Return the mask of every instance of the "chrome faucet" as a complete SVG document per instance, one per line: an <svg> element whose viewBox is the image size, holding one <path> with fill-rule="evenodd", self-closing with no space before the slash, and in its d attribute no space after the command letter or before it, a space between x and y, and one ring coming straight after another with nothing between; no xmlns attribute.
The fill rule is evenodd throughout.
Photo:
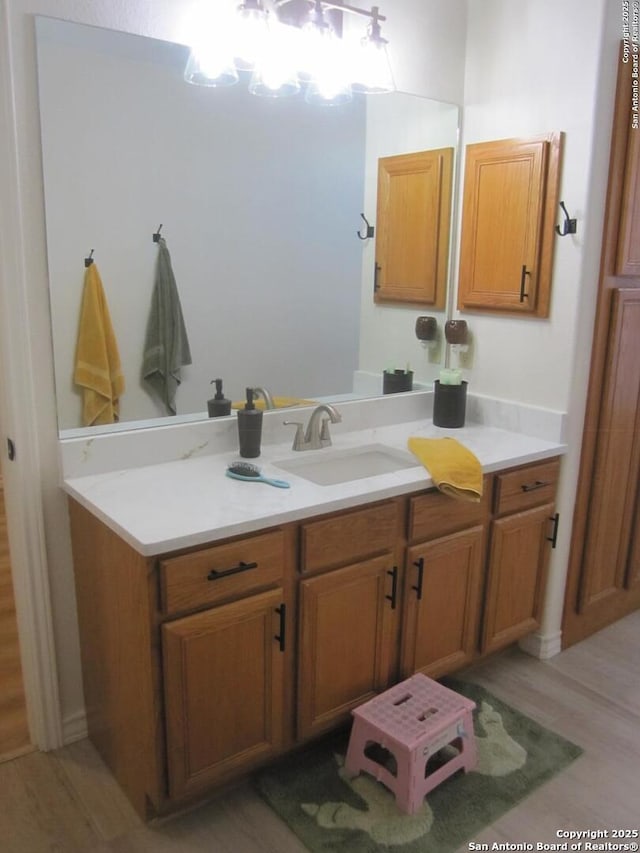
<svg viewBox="0 0 640 853"><path fill-rule="evenodd" d="M305 432L303 432L303 423L293 421L284 421L284 425L296 425L296 431L292 449L296 451L320 449L331 445L331 439L329 431L329 423L339 423L342 419L340 414L336 408L329 404L320 404L312 412ZM324 413L329 417L322 417Z"/></svg>
<svg viewBox="0 0 640 853"><path fill-rule="evenodd" d="M253 393L255 398L262 397L265 402L265 406L268 410L276 408L273 398L269 391L265 388L261 387L255 387L251 389Z"/></svg>

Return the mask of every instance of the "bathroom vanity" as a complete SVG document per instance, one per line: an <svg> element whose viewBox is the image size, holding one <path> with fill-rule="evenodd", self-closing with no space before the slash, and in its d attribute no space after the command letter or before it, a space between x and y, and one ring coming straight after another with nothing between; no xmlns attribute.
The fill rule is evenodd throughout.
<svg viewBox="0 0 640 853"><path fill-rule="evenodd" d="M89 736L140 814L146 818L175 810L218 789L294 747L349 722L351 709L416 670L438 678L533 631L539 626L549 555L558 530L554 501L563 445L498 429L472 425L454 433L479 456L485 472L482 502L461 503L434 490L426 470L419 466L338 485L320 486L292 474L290 491L234 481L223 476L233 452L66 479L70 511ZM450 435L423 422L340 435L333 444L351 448L372 439L403 449L410 434ZM292 451L283 446L263 449L263 471L276 475L276 461ZM337 447L313 452L331 454Z"/></svg>

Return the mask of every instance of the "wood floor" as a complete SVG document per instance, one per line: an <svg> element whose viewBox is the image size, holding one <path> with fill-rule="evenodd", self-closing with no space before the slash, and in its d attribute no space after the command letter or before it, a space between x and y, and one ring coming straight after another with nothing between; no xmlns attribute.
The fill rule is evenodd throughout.
<svg viewBox="0 0 640 853"><path fill-rule="evenodd" d="M26 710L26 704L22 674L9 551L2 479L0 474L0 761L7 757L16 755L30 749L30 738Z"/></svg>
<svg viewBox="0 0 640 853"><path fill-rule="evenodd" d="M467 677L482 684L505 701L582 746L585 753L570 766L472 840L476 842L558 842L557 830L637 829L640 808L640 610L547 662L539 662L514 648L466 672ZM33 753L0 765L0 848L9 853L40 853L46 851L116 853L293 853L306 850L247 784L191 813L154 826L142 825L86 740L52 753Z"/></svg>

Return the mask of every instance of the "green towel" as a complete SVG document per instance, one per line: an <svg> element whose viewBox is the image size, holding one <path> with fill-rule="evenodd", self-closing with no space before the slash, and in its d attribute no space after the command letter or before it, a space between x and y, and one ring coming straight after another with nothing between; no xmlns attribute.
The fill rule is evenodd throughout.
<svg viewBox="0 0 640 853"><path fill-rule="evenodd" d="M148 320L143 357L142 375L150 390L165 406L168 414L176 415L175 397L177 389L181 381L180 373L181 367L192 363L189 343L169 253L164 239L160 238L155 280L150 313Z"/></svg>

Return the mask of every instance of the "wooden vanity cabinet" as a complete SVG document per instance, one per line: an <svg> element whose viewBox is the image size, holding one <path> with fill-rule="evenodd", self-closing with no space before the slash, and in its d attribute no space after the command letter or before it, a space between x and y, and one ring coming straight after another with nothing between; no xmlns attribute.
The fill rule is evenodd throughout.
<svg viewBox="0 0 640 853"><path fill-rule="evenodd" d="M162 637L169 796L177 798L200 792L246 768L275 756L284 744L284 654L286 647L286 607L282 588L276 589L163 624Z"/></svg>
<svg viewBox="0 0 640 853"><path fill-rule="evenodd" d="M403 625L400 669L403 678L419 671L433 679L470 663L477 653L479 624L483 591L486 530L489 514L490 477L485 477L482 502L476 504L459 502L434 490L409 499L409 541L419 541L408 548L406 557Z"/></svg>
<svg viewBox="0 0 640 853"><path fill-rule="evenodd" d="M390 685L395 678L398 639L400 588L400 568L396 550L402 534L402 502L388 501L381 504L342 513L302 525L301 534L302 551L300 568L303 576L299 586L298 712L297 721L297 737L304 739L317 735L349 720L351 710Z"/></svg>
<svg viewBox="0 0 640 853"><path fill-rule="evenodd" d="M496 517L491 526L489 555L487 566L487 582L480 652L493 652L530 633L540 626L550 551L557 535L558 519L554 512L554 501L559 471L559 460L541 464L526 466L495 477L494 513Z"/></svg>
<svg viewBox="0 0 640 853"><path fill-rule="evenodd" d="M139 813L146 818L169 813L207 795L305 741L348 722L353 708L417 670L438 678L538 627L554 522L553 503L559 466L556 459L487 476L481 503L458 502L434 490L385 500L158 557L144 557L74 500L69 500L85 697L89 736Z"/></svg>
<svg viewBox="0 0 640 853"><path fill-rule="evenodd" d="M555 218L558 204L561 134L553 133L546 136L527 139L511 139L471 144L466 147L458 295L458 309L502 311L544 317L549 313Z"/></svg>

